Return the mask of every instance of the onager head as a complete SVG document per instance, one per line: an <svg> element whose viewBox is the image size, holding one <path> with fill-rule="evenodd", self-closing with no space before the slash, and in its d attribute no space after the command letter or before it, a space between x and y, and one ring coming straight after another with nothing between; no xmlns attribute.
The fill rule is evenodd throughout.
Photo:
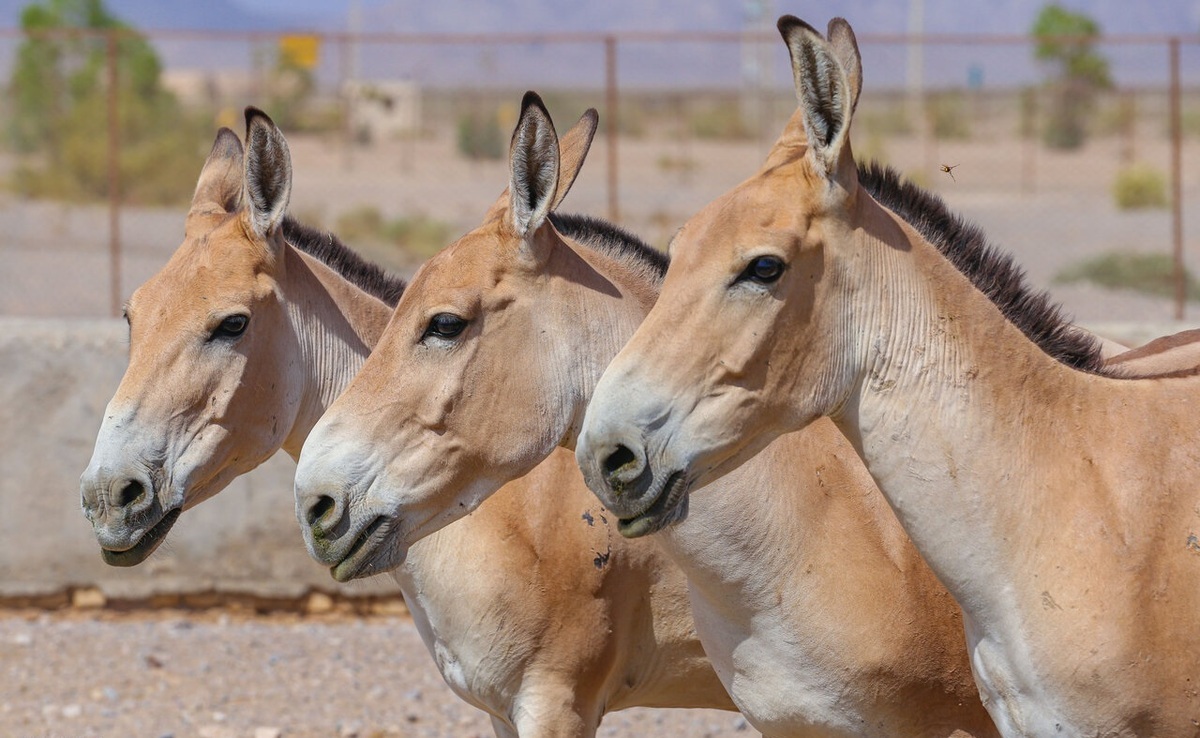
<svg viewBox="0 0 1200 738"><path fill-rule="evenodd" d="M130 364L105 413L90 464L81 476L82 509L95 531L106 563L127 567L141 562L155 550L183 510L217 493L233 478L255 467L286 443L300 404L304 376L292 358L295 339L279 289L283 269L281 225L290 195L292 172L287 142L269 118L259 110L247 109L246 150L232 131L222 128L203 167L186 222L184 241L163 269L135 291L124 309L130 332Z"/></svg>
<svg viewBox="0 0 1200 738"><path fill-rule="evenodd" d="M595 130L596 116L591 110L560 141L540 98L528 92L511 142L509 186L478 226L426 263L410 282L382 338L354 380L321 419L304 445L296 475L296 511L310 552L342 581L399 567L412 543L472 511L502 485L526 473L575 433L583 415L571 359L580 349L587 309L576 295L596 279L595 270L564 241L551 216L576 178ZM546 310L545 294L561 295L561 309ZM617 292L606 283L608 300Z"/></svg>

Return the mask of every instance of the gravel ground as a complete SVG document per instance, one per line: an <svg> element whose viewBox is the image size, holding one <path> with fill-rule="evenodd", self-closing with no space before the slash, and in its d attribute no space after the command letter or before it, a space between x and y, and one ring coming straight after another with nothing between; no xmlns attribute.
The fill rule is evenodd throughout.
<svg viewBox="0 0 1200 738"><path fill-rule="evenodd" d="M130 613L65 611L0 613L0 735L10 738L133 736L153 738L288 738L342 736L363 738L492 736L490 722L483 713L459 700L443 682L409 617L321 617L290 615L251 616L224 612L159 611ZM757 736L739 715L719 711L634 709L608 715L598 735L610 738L634 736Z"/></svg>

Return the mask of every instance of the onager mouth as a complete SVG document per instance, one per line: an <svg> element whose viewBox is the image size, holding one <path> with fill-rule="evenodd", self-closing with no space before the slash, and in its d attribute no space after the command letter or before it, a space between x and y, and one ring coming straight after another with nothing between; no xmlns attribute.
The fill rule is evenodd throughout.
<svg viewBox="0 0 1200 738"><path fill-rule="evenodd" d="M687 496L690 485L682 470L674 472L668 476L659 494L646 510L635 516L618 520L618 530L625 538L634 538L654 533L686 517L687 511Z"/></svg>
<svg viewBox="0 0 1200 738"><path fill-rule="evenodd" d="M382 570L374 570L372 564L382 549L383 544L388 540L393 529L392 521L381 514L363 529L340 562L330 568L331 574L336 581L346 582L356 578L382 573Z"/></svg>
<svg viewBox="0 0 1200 738"><path fill-rule="evenodd" d="M140 563L150 556L162 542L182 512L182 508L178 507L169 511L153 526L142 535L131 547L119 551L105 548L101 549L102 558L108 565L120 567L130 567Z"/></svg>

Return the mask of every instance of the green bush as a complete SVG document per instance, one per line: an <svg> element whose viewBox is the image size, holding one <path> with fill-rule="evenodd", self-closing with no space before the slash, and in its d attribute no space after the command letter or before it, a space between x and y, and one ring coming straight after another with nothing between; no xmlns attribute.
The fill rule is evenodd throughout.
<svg viewBox="0 0 1200 738"><path fill-rule="evenodd" d="M689 173L697 168L698 162L693 158L682 155L675 155L664 153L657 158L656 163L659 169L665 172Z"/></svg>
<svg viewBox="0 0 1200 738"><path fill-rule="evenodd" d="M1126 289L1157 296L1169 297L1174 295L1174 265L1172 257L1166 254L1149 254L1122 252L1110 252L1065 268L1053 280L1058 283L1087 282L1111 289ZM1200 285L1186 270L1184 276L1187 297L1191 300L1200 299Z"/></svg>
<svg viewBox="0 0 1200 738"><path fill-rule="evenodd" d="M47 38L28 37L21 43L9 81L8 98L12 108L5 133L12 148L22 154L10 182L11 188L22 195L67 200L91 200L109 197L109 157L107 67L107 47L103 38L64 35ZM198 160L202 160L211 139L211 123L186 113L161 82L162 65L150 43L107 12L101 0L45 0L28 4L21 13L22 28L29 31L82 28L121 33L116 45L117 75L116 101L119 124L119 189L123 202L143 204L172 204L188 201L194 187Z"/></svg>
<svg viewBox="0 0 1200 738"><path fill-rule="evenodd" d="M689 116L688 123L692 134L701 139L745 139L752 135L744 123L739 105L735 102L718 102L705 105Z"/></svg>
<svg viewBox="0 0 1200 738"><path fill-rule="evenodd" d="M342 213L336 220L335 232L342 239L349 243L368 240L382 240L383 224L383 218L379 209L373 206L362 206Z"/></svg>
<svg viewBox="0 0 1200 738"><path fill-rule="evenodd" d="M452 231L448 224L422 215L417 215L390 220L384 225L383 233L387 240L402 248L408 253L422 260L429 258L450 243Z"/></svg>
<svg viewBox="0 0 1200 738"><path fill-rule="evenodd" d="M856 130L865 132L869 135L884 136L904 136L913 134L913 127L909 117L903 105L890 105L885 109L860 109L856 115L855 124Z"/></svg>
<svg viewBox="0 0 1200 738"><path fill-rule="evenodd" d="M460 116L457 127L457 147L460 154L472 160L500 160L507 154L507 145L496 114L487 115L469 114Z"/></svg>
<svg viewBox="0 0 1200 738"><path fill-rule="evenodd" d="M935 95L930 101L927 111L930 121L930 126L935 139L968 139L970 135L969 119L961 96L954 93Z"/></svg>
<svg viewBox="0 0 1200 738"><path fill-rule="evenodd" d="M366 255L393 267L414 260L423 260L435 254L450 242L452 233L450 225L423 215L416 215L388 220L384 218L379 209L372 206L364 206L344 212L337 220L335 231L338 236ZM398 247L400 254L393 248L381 251L378 246ZM401 254L407 258L398 258Z"/></svg>
<svg viewBox="0 0 1200 738"><path fill-rule="evenodd" d="M1165 176L1148 165L1139 164L1125 168L1119 172L1114 183L1113 192L1116 205L1123 210L1154 208L1165 208L1168 204Z"/></svg>

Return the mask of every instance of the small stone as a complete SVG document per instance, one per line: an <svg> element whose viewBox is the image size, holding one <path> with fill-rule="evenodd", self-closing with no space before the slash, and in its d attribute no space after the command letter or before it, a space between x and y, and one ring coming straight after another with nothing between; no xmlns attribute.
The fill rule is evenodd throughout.
<svg viewBox="0 0 1200 738"><path fill-rule="evenodd" d="M95 609L104 607L107 601L103 593L98 588L82 588L75 590L72 594L72 607L79 609Z"/></svg>
<svg viewBox="0 0 1200 738"><path fill-rule="evenodd" d="M342 738L358 738L360 731L360 726L354 723L348 723L344 724L340 724L338 735Z"/></svg>
<svg viewBox="0 0 1200 738"><path fill-rule="evenodd" d="M27 633L17 633L12 638L12 643L19 646L30 646L33 642L33 638L31 634Z"/></svg>
<svg viewBox="0 0 1200 738"><path fill-rule="evenodd" d="M734 727L734 731L741 732L749 730L749 725L744 717L739 717L735 722Z"/></svg>
<svg viewBox="0 0 1200 738"><path fill-rule="evenodd" d="M62 709L63 718L72 719L78 718L82 713L82 707L77 704L67 704Z"/></svg>
<svg viewBox="0 0 1200 738"><path fill-rule="evenodd" d="M275 727L257 727L254 732L254 738L281 738L282 734L282 729Z"/></svg>
<svg viewBox="0 0 1200 738"><path fill-rule="evenodd" d="M333 611L335 603L329 595L321 592L313 592L309 594L305 603L305 611L309 614L325 614Z"/></svg>
<svg viewBox="0 0 1200 738"><path fill-rule="evenodd" d="M370 612L375 615L384 616L403 616L408 614L408 608L402 598L396 598L373 602L370 606Z"/></svg>
<svg viewBox="0 0 1200 738"><path fill-rule="evenodd" d="M227 717L225 713L217 711L212 713L212 720L215 722L220 723L225 721Z"/></svg>

